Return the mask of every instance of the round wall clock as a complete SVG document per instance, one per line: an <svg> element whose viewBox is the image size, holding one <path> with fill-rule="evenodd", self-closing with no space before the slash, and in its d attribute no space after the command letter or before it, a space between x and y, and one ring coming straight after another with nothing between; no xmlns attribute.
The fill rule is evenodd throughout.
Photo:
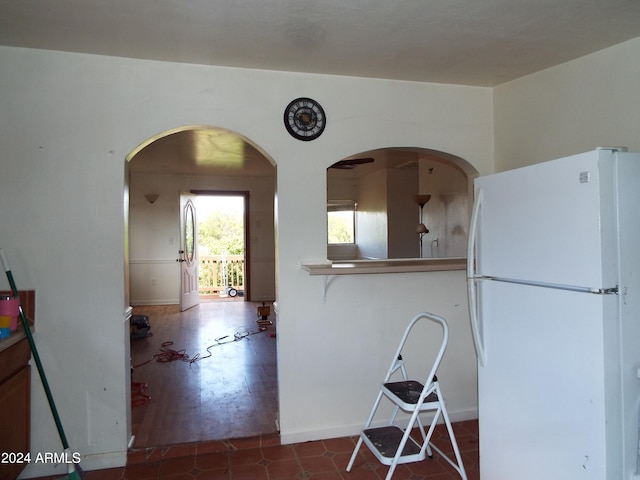
<svg viewBox="0 0 640 480"><path fill-rule="evenodd" d="M308 141L316 139L322 134L326 125L326 118L324 110L319 103L312 99L304 97L293 100L286 108L284 114L284 121L286 129L293 137L303 141Z"/></svg>

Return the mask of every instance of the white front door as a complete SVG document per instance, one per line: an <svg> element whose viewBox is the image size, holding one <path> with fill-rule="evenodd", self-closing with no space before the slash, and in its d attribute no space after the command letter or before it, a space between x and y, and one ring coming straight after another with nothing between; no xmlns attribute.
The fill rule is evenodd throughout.
<svg viewBox="0 0 640 480"><path fill-rule="evenodd" d="M183 311L199 304L198 266L197 243L197 225L195 205L192 199L195 197L191 195L181 195L180 200L180 220L181 236L179 256L181 281L180 279L180 310Z"/></svg>

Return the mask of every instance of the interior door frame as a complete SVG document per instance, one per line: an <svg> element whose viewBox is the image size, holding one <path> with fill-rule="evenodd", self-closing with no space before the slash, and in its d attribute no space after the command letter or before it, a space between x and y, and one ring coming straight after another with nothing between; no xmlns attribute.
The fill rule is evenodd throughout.
<svg viewBox="0 0 640 480"><path fill-rule="evenodd" d="M244 263L245 267L244 278L244 301L251 301L251 294L250 255L250 221L249 223L250 215L249 203L250 197L250 192L243 190L218 190L192 189L188 192L195 195L218 196L226 196L243 197L243 217L244 239Z"/></svg>

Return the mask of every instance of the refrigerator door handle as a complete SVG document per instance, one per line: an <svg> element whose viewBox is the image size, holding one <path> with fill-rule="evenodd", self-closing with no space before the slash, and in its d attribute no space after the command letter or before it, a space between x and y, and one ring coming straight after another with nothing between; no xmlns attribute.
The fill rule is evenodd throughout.
<svg viewBox="0 0 640 480"><path fill-rule="evenodd" d="M479 189L476 193L475 200L473 206L468 237L467 254L467 278L473 278L476 276L475 265L475 244L476 240L479 211L483 201L483 190Z"/></svg>
<svg viewBox="0 0 640 480"><path fill-rule="evenodd" d="M469 306L472 332L478 358L479 365L483 367L486 365L486 355L483 342L480 333L480 320L477 309L476 290L477 286L474 278L468 278L468 284Z"/></svg>
<svg viewBox="0 0 640 480"><path fill-rule="evenodd" d="M480 333L480 318L478 314L476 292L477 289L476 280L475 245L479 211L481 207L483 199L483 192L480 188L476 193L476 197L473 206L469 230L467 256L467 280L471 328L480 366L485 366L486 362L486 357L483 340Z"/></svg>

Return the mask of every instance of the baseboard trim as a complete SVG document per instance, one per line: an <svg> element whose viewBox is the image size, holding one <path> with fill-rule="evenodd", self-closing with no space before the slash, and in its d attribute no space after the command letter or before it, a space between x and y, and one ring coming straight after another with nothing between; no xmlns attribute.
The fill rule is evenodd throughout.
<svg viewBox="0 0 640 480"><path fill-rule="evenodd" d="M281 444L283 445L328 439L355 436L359 435L364 424L360 423L358 424L352 424L314 430L298 431L280 431ZM470 409L468 410L462 410L454 412L448 412L452 423L478 419L478 413L477 409ZM420 417L427 423L434 417L426 414ZM375 427L384 425L388 422L382 421L371 425ZM403 419L398 416L398 420L400 423Z"/></svg>
<svg viewBox="0 0 640 480"><path fill-rule="evenodd" d="M178 299L173 298L171 299L162 299L146 300L142 300L130 301L131 306L144 306L167 305L178 305L179 303Z"/></svg>

